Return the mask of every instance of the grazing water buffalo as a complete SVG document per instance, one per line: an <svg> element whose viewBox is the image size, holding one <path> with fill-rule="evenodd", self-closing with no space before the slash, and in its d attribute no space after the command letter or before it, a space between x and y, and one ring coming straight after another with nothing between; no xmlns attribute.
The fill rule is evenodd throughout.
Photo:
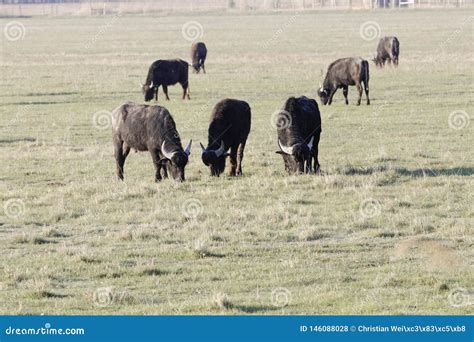
<svg viewBox="0 0 474 342"><path fill-rule="evenodd" d="M146 103L154 98L152 97L155 96L155 100L158 101L158 92L159 86L162 86L164 92L167 100L169 100L168 91L168 86L180 83L183 89L183 94L182 99L184 100L186 96L190 99L189 93L188 74L188 69L189 65L186 61L179 59L172 60L157 60L150 66L145 84L142 85L142 89Z"/></svg>
<svg viewBox="0 0 474 342"><path fill-rule="evenodd" d="M359 95L357 105L360 105L362 94L362 84L363 82L368 105L370 104L369 95L369 65L367 61L359 57L351 57L339 59L330 64L326 76L322 85L318 92L322 102L325 105L331 105L333 97L338 88L342 87L346 105L348 104L348 86L356 85Z"/></svg>
<svg viewBox="0 0 474 342"><path fill-rule="evenodd" d="M202 42L197 42L192 45L191 49L191 53L192 65L195 73L199 73L201 68L202 68L203 72L206 73L204 64L206 59L207 54L207 50L206 45Z"/></svg>
<svg viewBox="0 0 474 342"><path fill-rule="evenodd" d="M319 172L320 166L318 159L318 145L320 140L321 128L321 118L319 109L316 100L303 96L298 98L290 97L285 104L277 119L280 122L287 122L278 129L278 143L280 150L276 152L282 155L287 172L291 174L304 172L309 173L312 171L315 173Z"/></svg>
<svg viewBox="0 0 474 342"><path fill-rule="evenodd" d="M399 40L393 36L385 37L380 39L377 49L377 55L373 59L377 67L383 67L388 59L389 65L392 61L395 66L398 66L400 47Z"/></svg>
<svg viewBox="0 0 474 342"><path fill-rule="evenodd" d="M230 163L229 176L242 175L242 162L245 145L251 126L251 110L249 104L243 101L232 99L225 99L217 103L212 113L208 133L208 143L207 148L200 144L202 151L202 160L204 164L210 168L211 176L218 176L225 170L225 158L230 155ZM226 152L230 149L230 153Z"/></svg>
<svg viewBox="0 0 474 342"><path fill-rule="evenodd" d="M185 175L184 170L189 158L192 140L188 143L187 147L183 150L180 138L176 129L175 123L171 115L166 108L155 104L151 106L136 104L132 102L127 102L114 110L112 113L112 127L115 156L117 167L117 176L122 181L124 177L124 163L129 153L132 148L138 151L150 151L155 168L155 181L160 181L162 177L167 178L169 171L175 180L180 181L185 181Z"/></svg>

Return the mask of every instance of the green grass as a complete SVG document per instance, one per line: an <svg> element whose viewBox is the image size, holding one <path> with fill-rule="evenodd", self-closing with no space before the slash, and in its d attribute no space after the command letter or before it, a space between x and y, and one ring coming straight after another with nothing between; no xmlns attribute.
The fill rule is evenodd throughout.
<svg viewBox="0 0 474 342"><path fill-rule="evenodd" d="M472 31L468 10L436 11L374 11L334 12L239 15L159 16L123 16L119 18L20 18L25 28L25 38L17 41L1 40L0 131L0 314L455 314L472 312L474 300L473 196L474 164L473 104ZM190 75L191 102L180 100L180 86L170 87L171 102L163 102L174 117L183 140L194 139L194 149L186 171L187 181L180 184L167 180L155 185L151 156L146 153L131 153L126 163L124 184L116 180L110 127L100 130L92 119L128 100L142 102L139 83L144 81L149 64L159 58L188 58L190 43L182 37L181 27L192 19L204 26L203 39L208 46L207 75ZM290 95L314 96L328 64L336 58L354 55L371 58L378 41L364 41L358 30L365 21L377 21L383 35L397 35L401 43L400 67L376 70L371 62L370 91L372 106L355 106L355 88L349 90L350 106L344 106L342 92L338 92L331 107L321 107L323 130L320 145L321 176L286 176L277 148L275 131L270 118ZM198 141L205 141L209 116L214 103L227 96L248 101L252 109L252 128L245 153L242 178L212 178L200 159ZM449 117L454 110L467 112L461 129L450 128ZM464 297L456 297L456 289L465 289ZM9 19L0 19L2 32Z"/></svg>

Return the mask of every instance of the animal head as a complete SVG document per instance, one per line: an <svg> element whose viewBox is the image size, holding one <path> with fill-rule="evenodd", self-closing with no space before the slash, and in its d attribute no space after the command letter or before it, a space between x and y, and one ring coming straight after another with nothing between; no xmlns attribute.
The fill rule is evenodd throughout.
<svg viewBox="0 0 474 342"><path fill-rule="evenodd" d="M199 73L200 69L200 65L197 61L196 63L193 63L192 66L194 70L195 73Z"/></svg>
<svg viewBox="0 0 474 342"><path fill-rule="evenodd" d="M142 91L144 95L144 100L147 102L153 99L155 91L155 88L153 83L152 81L149 85L147 84L141 84Z"/></svg>
<svg viewBox="0 0 474 342"><path fill-rule="evenodd" d="M165 142L164 140L161 147L161 151L163 158L159 160L159 164L164 165L173 178L177 181L185 181L185 167L188 161L189 156L191 151L192 140L190 140L187 146L184 150L170 151L166 150L165 146Z"/></svg>
<svg viewBox="0 0 474 342"><path fill-rule="evenodd" d="M304 143L297 143L290 146L285 146L279 139L278 142L280 149L279 151L276 151L276 153L288 156L289 158L289 163L287 163L287 167L289 167L290 171L294 173L303 173L304 171L305 161L309 160L311 156L311 151L313 144L314 137L312 137L308 144Z"/></svg>
<svg viewBox="0 0 474 342"><path fill-rule="evenodd" d="M375 64L378 67L382 67L383 65L383 59L378 56L374 56L372 59L372 60Z"/></svg>
<svg viewBox="0 0 474 342"><path fill-rule="evenodd" d="M327 104L329 100L330 90L329 88L325 88L321 85L317 92L317 93L320 98L323 105L325 105Z"/></svg>
<svg viewBox="0 0 474 342"><path fill-rule="evenodd" d="M202 160L205 165L209 167L212 176L218 176L224 171L225 167L225 158L230 155L226 151L225 146L222 140L219 148L214 150L212 149L205 149L201 142L200 144L202 151Z"/></svg>

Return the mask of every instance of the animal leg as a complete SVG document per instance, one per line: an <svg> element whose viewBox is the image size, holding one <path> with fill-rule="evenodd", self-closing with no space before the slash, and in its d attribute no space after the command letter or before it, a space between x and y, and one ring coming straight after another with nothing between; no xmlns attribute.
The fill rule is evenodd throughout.
<svg viewBox="0 0 474 342"><path fill-rule="evenodd" d="M237 152L237 169L236 174L238 175L242 175L242 161L243 159L245 146L246 142L244 140L239 146Z"/></svg>
<svg viewBox="0 0 474 342"><path fill-rule="evenodd" d="M358 97L357 105L359 106L361 102L362 94L362 87L360 83L357 83L356 86L359 96Z"/></svg>
<svg viewBox="0 0 474 342"><path fill-rule="evenodd" d="M168 89L167 85L164 85L163 83L162 87L166 97L166 101L167 100L169 101L170 99L168 95Z"/></svg>
<svg viewBox="0 0 474 342"><path fill-rule="evenodd" d="M124 163L131 150L131 147L129 146L124 142L122 146L123 150L123 155Z"/></svg>
<svg viewBox="0 0 474 342"><path fill-rule="evenodd" d="M206 74L204 62L202 64L203 73Z"/></svg>
<svg viewBox="0 0 474 342"><path fill-rule="evenodd" d="M367 103L367 105L370 105L369 92L369 87L367 79L365 82L364 80L364 87Z"/></svg>
<svg viewBox="0 0 474 342"><path fill-rule="evenodd" d="M162 167L159 162L160 160L160 158L158 150L154 149L156 150L150 150L155 169L155 182L158 182L162 180L162 177L160 173Z"/></svg>
<svg viewBox="0 0 474 342"><path fill-rule="evenodd" d="M164 166L162 166L161 171L162 171L161 174L164 179L168 178L168 174L166 165Z"/></svg>
<svg viewBox="0 0 474 342"><path fill-rule="evenodd" d="M123 180L124 178L124 168L123 170L125 159L123 151L123 141L116 139L114 139L114 151L116 162L116 173L119 180Z"/></svg>
<svg viewBox="0 0 474 342"><path fill-rule="evenodd" d="M344 86L343 89L343 94L345 98L345 104L347 105L349 104L348 99L348 86Z"/></svg>
<svg viewBox="0 0 474 342"><path fill-rule="evenodd" d="M230 157L229 155L230 160L229 175L230 176L236 176L236 171L237 163L236 158L237 160L237 146L232 146L230 152Z"/></svg>
<svg viewBox="0 0 474 342"><path fill-rule="evenodd" d="M182 83L183 93L182 99L184 100L187 96L187 98L189 101L190 99L189 84L187 82L183 84Z"/></svg>
<svg viewBox="0 0 474 342"><path fill-rule="evenodd" d="M333 90L332 90L330 94L329 99L327 104L330 105L332 104L332 100L335 93L337 89L337 88Z"/></svg>
<svg viewBox="0 0 474 342"><path fill-rule="evenodd" d="M318 147L320 139L320 136L321 132L318 132L314 134L313 147L312 146L313 165L313 171L316 175L318 173L320 169L320 165L318 159Z"/></svg>

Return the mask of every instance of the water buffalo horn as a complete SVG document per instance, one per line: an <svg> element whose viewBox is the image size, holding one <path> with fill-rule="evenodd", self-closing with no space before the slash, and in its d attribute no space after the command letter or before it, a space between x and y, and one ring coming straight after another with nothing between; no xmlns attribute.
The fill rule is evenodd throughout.
<svg viewBox="0 0 474 342"><path fill-rule="evenodd" d="M223 141L221 141L221 145L218 149L214 151L217 157L220 157L225 151L225 146Z"/></svg>
<svg viewBox="0 0 474 342"><path fill-rule="evenodd" d="M169 153L171 152L166 151L165 146L165 142L164 140L161 147L161 151L164 157L168 159L171 159L174 153Z"/></svg>
<svg viewBox="0 0 474 342"><path fill-rule="evenodd" d="M203 154L206 150L202 143L200 141L200 146L202 150L202 152Z"/></svg>
<svg viewBox="0 0 474 342"><path fill-rule="evenodd" d="M189 157L191 150L192 140L190 140L184 151Z"/></svg>
<svg viewBox="0 0 474 342"><path fill-rule="evenodd" d="M286 154L291 155L292 153L293 148L292 147L288 147L283 145L279 139L278 142L278 143L281 150L283 152Z"/></svg>

